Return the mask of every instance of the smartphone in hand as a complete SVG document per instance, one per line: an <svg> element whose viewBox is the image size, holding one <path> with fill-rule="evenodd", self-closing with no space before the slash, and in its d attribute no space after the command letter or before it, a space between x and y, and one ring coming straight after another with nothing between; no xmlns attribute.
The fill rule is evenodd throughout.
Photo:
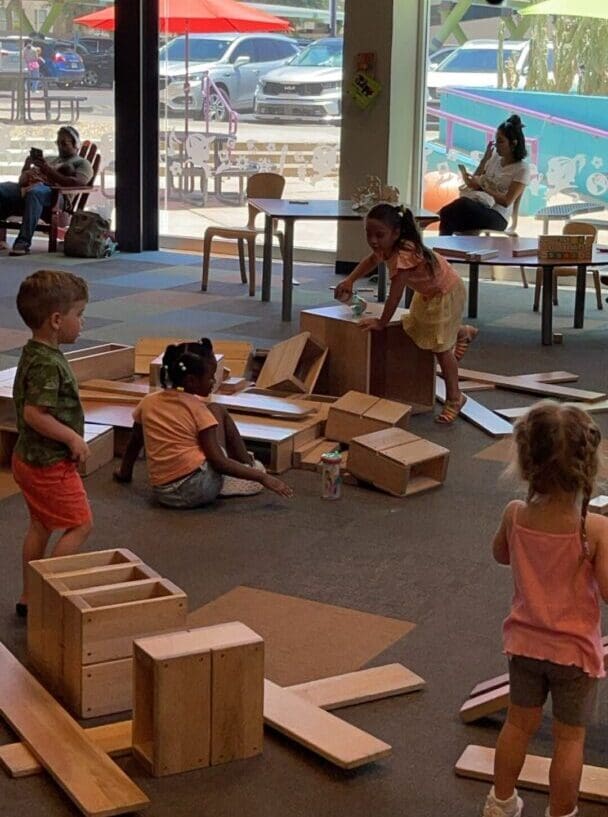
<svg viewBox="0 0 608 817"><path fill-rule="evenodd" d="M35 147L31 147L30 150L30 159L33 160L42 160L43 158L43 151L40 149Z"/></svg>
<svg viewBox="0 0 608 817"><path fill-rule="evenodd" d="M462 164L458 164L458 168L461 174L463 180L465 184L468 184L469 174L467 168Z"/></svg>

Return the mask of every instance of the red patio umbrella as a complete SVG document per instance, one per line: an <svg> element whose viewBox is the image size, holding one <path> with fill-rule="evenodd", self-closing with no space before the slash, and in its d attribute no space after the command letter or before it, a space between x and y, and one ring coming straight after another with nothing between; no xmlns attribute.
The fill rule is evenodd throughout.
<svg viewBox="0 0 608 817"><path fill-rule="evenodd" d="M289 22L235 0L159 0L159 26L162 31L166 32L186 35L185 61L186 77L185 82L188 83L188 33L207 33L284 31L290 28ZM114 5L74 19L73 23L102 30L113 31L115 27ZM188 101L189 95L186 90L185 98L186 108L185 112L186 130L188 118Z"/></svg>

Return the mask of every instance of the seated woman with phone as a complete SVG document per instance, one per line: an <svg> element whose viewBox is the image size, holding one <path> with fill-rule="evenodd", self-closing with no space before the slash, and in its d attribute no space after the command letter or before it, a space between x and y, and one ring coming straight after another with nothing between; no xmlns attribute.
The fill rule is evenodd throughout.
<svg viewBox="0 0 608 817"><path fill-rule="evenodd" d="M0 222L12 215L22 215L22 220L19 232L9 255L24 255L29 252L31 242L34 231L44 209L51 205L53 197L52 187L79 187L86 186L93 176L93 169L89 161L79 155L80 139L77 129L67 125L58 129L57 136L58 156L45 158L41 149L32 147L24 162L18 182L0 182Z"/></svg>
<svg viewBox="0 0 608 817"><path fill-rule="evenodd" d="M489 229L502 231L506 229L515 203L523 192L530 179L530 167L524 160L527 154L522 123L518 115L513 115L497 127L495 142L490 141L475 173L470 175L463 165L459 165L464 184L459 198L439 210L440 222L439 229L440 235L450 235L456 232Z"/></svg>

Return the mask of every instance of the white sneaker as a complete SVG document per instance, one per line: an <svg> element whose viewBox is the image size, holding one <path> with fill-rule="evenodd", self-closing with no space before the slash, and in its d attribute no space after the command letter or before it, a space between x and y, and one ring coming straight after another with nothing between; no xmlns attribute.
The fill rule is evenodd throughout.
<svg viewBox="0 0 608 817"><path fill-rule="evenodd" d="M250 496L258 494L263 490L263 485L254 481L241 479L230 476L224 476L223 481L223 485L219 495L221 497L246 496ZM252 460L252 467L260 471L265 473L266 469L262 463L255 459L252 453L248 452Z"/></svg>
<svg viewBox="0 0 608 817"><path fill-rule="evenodd" d="M523 802L515 790L511 798L505 801L496 800L493 786L487 797L483 812L481 817L521 817L523 809Z"/></svg>

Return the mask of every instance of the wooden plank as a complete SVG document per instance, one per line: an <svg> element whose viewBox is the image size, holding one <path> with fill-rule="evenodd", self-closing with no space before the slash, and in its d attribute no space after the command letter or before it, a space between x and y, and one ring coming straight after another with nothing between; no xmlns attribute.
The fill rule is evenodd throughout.
<svg viewBox="0 0 608 817"><path fill-rule="evenodd" d="M591 414L596 413L602 413L608 411L608 400L600 400L593 403L567 401L561 405L574 406ZM505 418L513 420L525 415L530 410L531 406L520 407L504 409L495 409L496 413Z"/></svg>
<svg viewBox="0 0 608 817"><path fill-rule="evenodd" d="M509 702L509 684L507 683L502 686L492 689L468 699L462 706L459 713L461 720L465 723L469 723L500 711L508 706Z"/></svg>
<svg viewBox="0 0 608 817"><path fill-rule="evenodd" d="M423 689L427 684L422 678L400 664L398 663L377 667L295 685L287 688L291 692L297 694L310 703L323 709L328 710L354 705Z"/></svg>
<svg viewBox="0 0 608 817"><path fill-rule="evenodd" d="M105 392L136 396L142 397L150 393L150 389L149 384L138 382L129 382L97 378L84 381L80 384L80 390L85 389L97 392Z"/></svg>
<svg viewBox="0 0 608 817"><path fill-rule="evenodd" d="M478 381L470 380L459 380L459 387L461 391L479 391L494 390L495 386L490 383L483 383Z"/></svg>
<svg viewBox="0 0 608 817"><path fill-rule="evenodd" d="M107 391L96 391L86 388L80 388L80 397L82 401L99 402L111 404L117 403L123 405L137 406L141 401L141 397L137 395L125 394L120 394Z"/></svg>
<svg viewBox="0 0 608 817"><path fill-rule="evenodd" d="M296 694L280 687L266 679L264 685L264 715L265 723L303 746L342 768L354 768L390 755L391 749L389 745L323 710L303 700Z"/></svg>
<svg viewBox="0 0 608 817"><path fill-rule="evenodd" d="M117 722L100 726L85 728L86 737L100 749L112 757L117 757L130 755L132 747L132 725L130 720ZM0 746L0 764L11 777L20 778L42 773L43 769L25 743L16 742Z"/></svg>
<svg viewBox="0 0 608 817"><path fill-rule="evenodd" d="M255 394L228 395L214 394L209 402L224 406L227 410L242 413L291 419L296 419L309 416L315 413L314 405L297 404L286 400Z"/></svg>
<svg viewBox="0 0 608 817"><path fill-rule="evenodd" d="M136 811L150 804L148 798L110 758L88 738L85 732L4 646L0 643L0 710L5 718L56 782L87 817L103 817Z"/></svg>
<svg viewBox="0 0 608 817"><path fill-rule="evenodd" d="M469 694L469 698L471 698L497 688L509 682L509 673L505 673L478 684L473 688Z"/></svg>
<svg viewBox="0 0 608 817"><path fill-rule="evenodd" d="M529 379L525 377L510 377L464 369L459 369L459 375L466 379L477 380L491 383L500 388L511 390L543 395L549 397L560 397L574 399L585 402L593 402L606 399L606 393L570 388L550 383L545 383Z"/></svg>
<svg viewBox="0 0 608 817"><path fill-rule="evenodd" d="M495 750L492 748L473 745L468 745L456 763L455 770L457 775L470 778L492 782L494 773L494 762ZM518 787L545 792L549 790L549 770L552 759L533 755L526 755L524 765L517 781ZM584 764L579 792L579 798L597 802L608 802L608 769Z"/></svg>
<svg viewBox="0 0 608 817"><path fill-rule="evenodd" d="M322 709L332 710L420 690L427 684L421 677L399 664L391 664L299 684L285 688ZM92 741L112 756L130 753L132 727L131 720L95 727L88 727L85 731ZM21 777L39 773L43 770L26 746L20 742L0 746L0 762L12 777ZM141 731L140 744L151 740L151 731ZM140 730L146 721L145 715L140 723Z"/></svg>
<svg viewBox="0 0 608 817"><path fill-rule="evenodd" d="M462 416L481 429L493 437L509 435L513 432L512 425L469 396L461 411ZM436 378L436 394L438 402L445 403L445 383L442 378Z"/></svg>

